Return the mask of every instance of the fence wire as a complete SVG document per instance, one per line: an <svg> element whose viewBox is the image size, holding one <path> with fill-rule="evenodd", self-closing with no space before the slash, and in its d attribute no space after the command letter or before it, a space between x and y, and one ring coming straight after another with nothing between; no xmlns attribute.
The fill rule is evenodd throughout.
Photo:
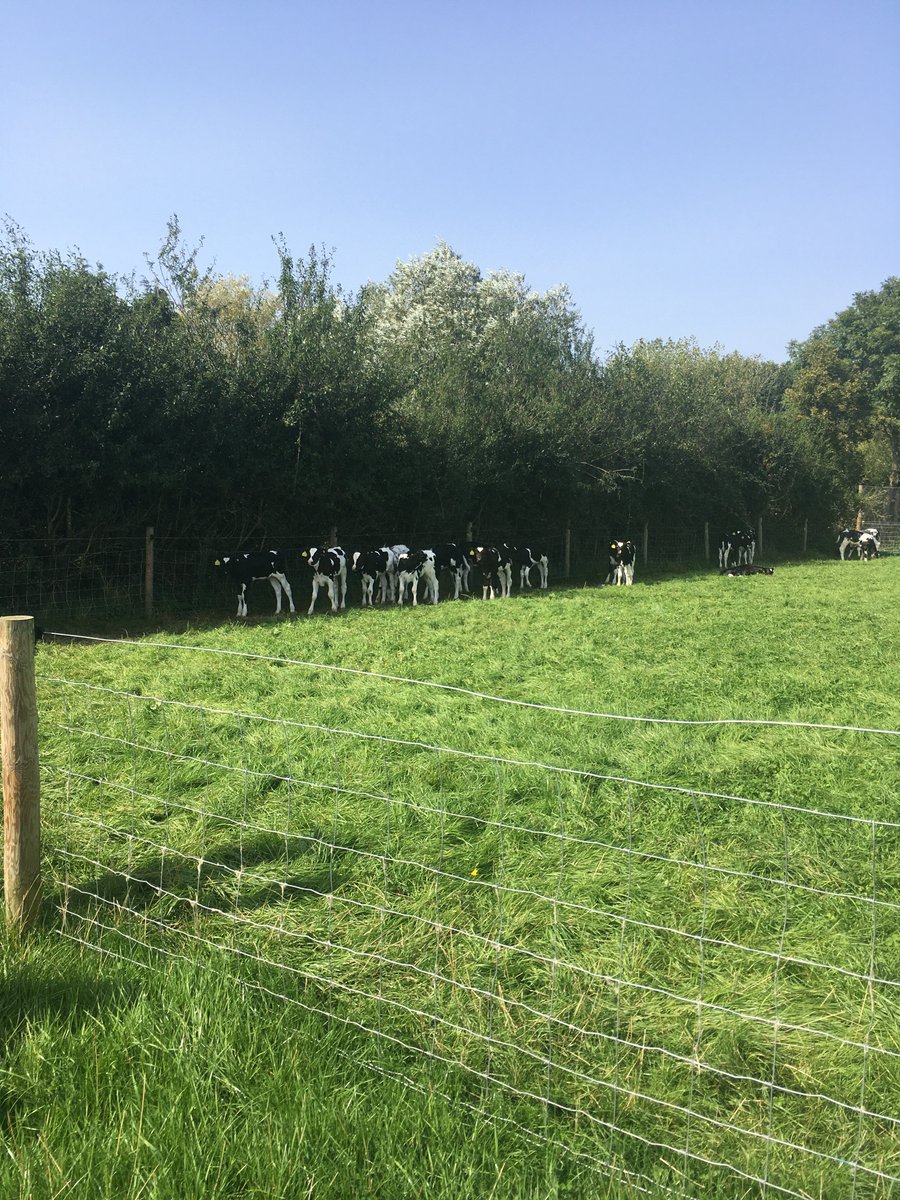
<svg viewBox="0 0 900 1200"><path fill-rule="evenodd" d="M459 1080L447 1100L515 1125L526 1139L555 1148L640 1192L700 1195L729 1182L763 1196L887 1197L900 1186L900 1051L896 1034L900 1012L900 821L787 798L728 793L451 744L443 744L295 717L277 717L108 686L93 680L40 675L48 852L57 871L64 937L133 962L198 957L247 986L369 1034L372 1068L428 1092L438 1068ZM759 724L758 737L831 739L863 759L896 750L898 730ZM379 678L395 701L431 694L426 681ZM677 737L715 739L721 730L685 724ZM328 671L326 666L261 659L267 668ZM565 718L621 722L638 718L556 711ZM494 705L504 698L467 693L466 704ZM515 1104L515 1117L499 1113L498 1096ZM153 655L176 649L141 643Z"/></svg>

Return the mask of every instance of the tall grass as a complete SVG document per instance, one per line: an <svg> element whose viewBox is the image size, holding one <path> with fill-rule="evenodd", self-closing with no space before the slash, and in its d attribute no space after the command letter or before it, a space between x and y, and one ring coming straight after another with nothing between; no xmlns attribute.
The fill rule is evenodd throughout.
<svg viewBox="0 0 900 1200"><path fill-rule="evenodd" d="M0 1084L0 1123L9 1149L0 1171L4 1196L438 1196L465 1190L490 1196L715 1195L884 1196L897 1189L900 1070L897 1043L900 894L897 736L821 728L898 729L898 565L891 560L781 566L772 578L653 577L631 589L575 588L487 604L476 602L276 621L202 623L131 646L53 644L39 651L46 854L55 906L37 938L5 947L3 1005L7 1036ZM812 723L816 726L638 723L615 716ZM449 685L425 688L384 675Z"/></svg>

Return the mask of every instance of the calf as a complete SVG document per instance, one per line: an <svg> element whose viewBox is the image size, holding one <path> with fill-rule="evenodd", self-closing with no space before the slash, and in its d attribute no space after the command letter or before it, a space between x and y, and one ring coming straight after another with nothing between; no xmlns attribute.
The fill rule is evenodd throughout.
<svg viewBox="0 0 900 1200"><path fill-rule="evenodd" d="M300 550L300 558L307 562L313 572L312 596L308 616L313 613L320 586L325 586L328 591L332 612L337 612L339 607L343 609L346 605L347 577L347 559L342 547L336 546L328 549L316 547L305 547Z"/></svg>
<svg viewBox="0 0 900 1200"><path fill-rule="evenodd" d="M740 577L756 575L773 575L775 569L771 567L755 566L751 564L736 564L719 572L722 575L733 577Z"/></svg>
<svg viewBox="0 0 900 1200"><path fill-rule="evenodd" d="M464 549L457 543L438 544L431 548L431 552L434 556L434 562L435 572L439 578L442 570L449 571L454 583L454 599L458 599L464 583L464 573L466 569L466 561Z"/></svg>
<svg viewBox="0 0 900 1200"><path fill-rule="evenodd" d="M268 579L275 593L276 601L275 614L281 613L282 589L287 596L290 612L295 613L291 588L285 575L283 554L275 549L268 551L254 551L219 557L215 561L215 567L223 572L227 578L238 585L238 594L237 617L247 617L246 588L251 581Z"/></svg>
<svg viewBox="0 0 900 1200"><path fill-rule="evenodd" d="M732 556L737 564L752 564L755 554L756 538L754 532L749 529L742 529L723 534L720 540L718 550L720 570L726 569Z"/></svg>
<svg viewBox="0 0 900 1200"><path fill-rule="evenodd" d="M424 600L431 599L432 604L438 604L439 586L435 566L434 551L416 549L407 551L399 556L396 567L397 575L398 603L402 607L407 587L410 588L413 606L418 605L417 594L420 580L425 580Z"/></svg>
<svg viewBox="0 0 900 1200"><path fill-rule="evenodd" d="M636 550L634 543L629 540L612 540L609 544L609 572L605 582L610 585L632 585L633 581Z"/></svg>
<svg viewBox="0 0 900 1200"><path fill-rule="evenodd" d="M482 591L483 599L493 599L497 594L505 598L511 595L512 560L507 546L495 547L473 546L469 552L470 558L480 567L482 576Z"/></svg>
<svg viewBox="0 0 900 1200"><path fill-rule="evenodd" d="M856 549L858 555L860 548L859 544L862 537L867 534L875 543L876 557L880 547L880 535L878 530L872 527L868 527L862 530L845 528L840 533L837 541L839 556L843 560Z"/></svg>
<svg viewBox="0 0 900 1200"><path fill-rule="evenodd" d="M880 543L877 537L870 531L867 530L862 532L857 544L857 549L859 560L866 560L879 557Z"/></svg>
<svg viewBox="0 0 900 1200"><path fill-rule="evenodd" d="M548 555L542 551L532 549L531 547L505 544L503 548L508 552L513 566L519 568L520 576L520 588L532 587L530 572L532 567L538 568L541 589L546 589L548 585Z"/></svg>
<svg viewBox="0 0 900 1200"><path fill-rule="evenodd" d="M362 604L372 606L374 602L374 586L377 581L379 588L379 603L383 604L388 597L393 601L396 583L396 560L398 555L392 548L384 546L380 548L366 551L358 551L353 554L351 570L361 575L362 584Z"/></svg>

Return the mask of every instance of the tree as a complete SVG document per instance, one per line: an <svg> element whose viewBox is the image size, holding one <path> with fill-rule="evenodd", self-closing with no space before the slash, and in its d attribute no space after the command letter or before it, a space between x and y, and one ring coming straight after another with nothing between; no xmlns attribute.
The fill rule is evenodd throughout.
<svg viewBox="0 0 900 1200"><path fill-rule="evenodd" d="M785 394L786 402L809 418L826 422L831 427L833 443L839 450L848 473L848 483L861 477L863 448L873 437L887 442L890 457L889 484L900 487L900 278L890 277L879 290L857 293L853 304L813 332L805 343L791 345L791 355L794 377Z"/></svg>

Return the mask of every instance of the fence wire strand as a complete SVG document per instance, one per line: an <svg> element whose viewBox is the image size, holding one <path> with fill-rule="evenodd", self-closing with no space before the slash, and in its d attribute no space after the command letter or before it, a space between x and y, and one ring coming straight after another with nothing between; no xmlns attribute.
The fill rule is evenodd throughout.
<svg viewBox="0 0 900 1200"><path fill-rule="evenodd" d="M176 958L233 976L237 984L354 1029L372 1040L370 1068L422 1092L432 1091L645 1194L697 1195L723 1174L768 1196L805 1197L826 1186L834 1197L878 1197L900 1186L900 1113L893 1108L900 1061L891 1016L900 1006L894 948L900 928L900 890L879 859L895 843L900 821L743 794L730 794L550 762L145 694L42 673L47 791L56 820L48 851L59 879L62 938L143 969ZM416 686L572 717L696 727L744 724L881 744L898 730L747 719L712 721L585 712L365 671L242 653L232 657L367 677L400 688ZM766 869L721 856L713 819L722 810L739 813L748 838L773 847ZM855 856L834 887L823 864L801 861L801 848L833 842ZM652 841L643 810L662 805L689 854ZM126 648L222 653L208 648L92 638ZM839 922L832 940L812 936L830 920ZM461 1081L458 1092L445 1092L447 1070Z"/></svg>

